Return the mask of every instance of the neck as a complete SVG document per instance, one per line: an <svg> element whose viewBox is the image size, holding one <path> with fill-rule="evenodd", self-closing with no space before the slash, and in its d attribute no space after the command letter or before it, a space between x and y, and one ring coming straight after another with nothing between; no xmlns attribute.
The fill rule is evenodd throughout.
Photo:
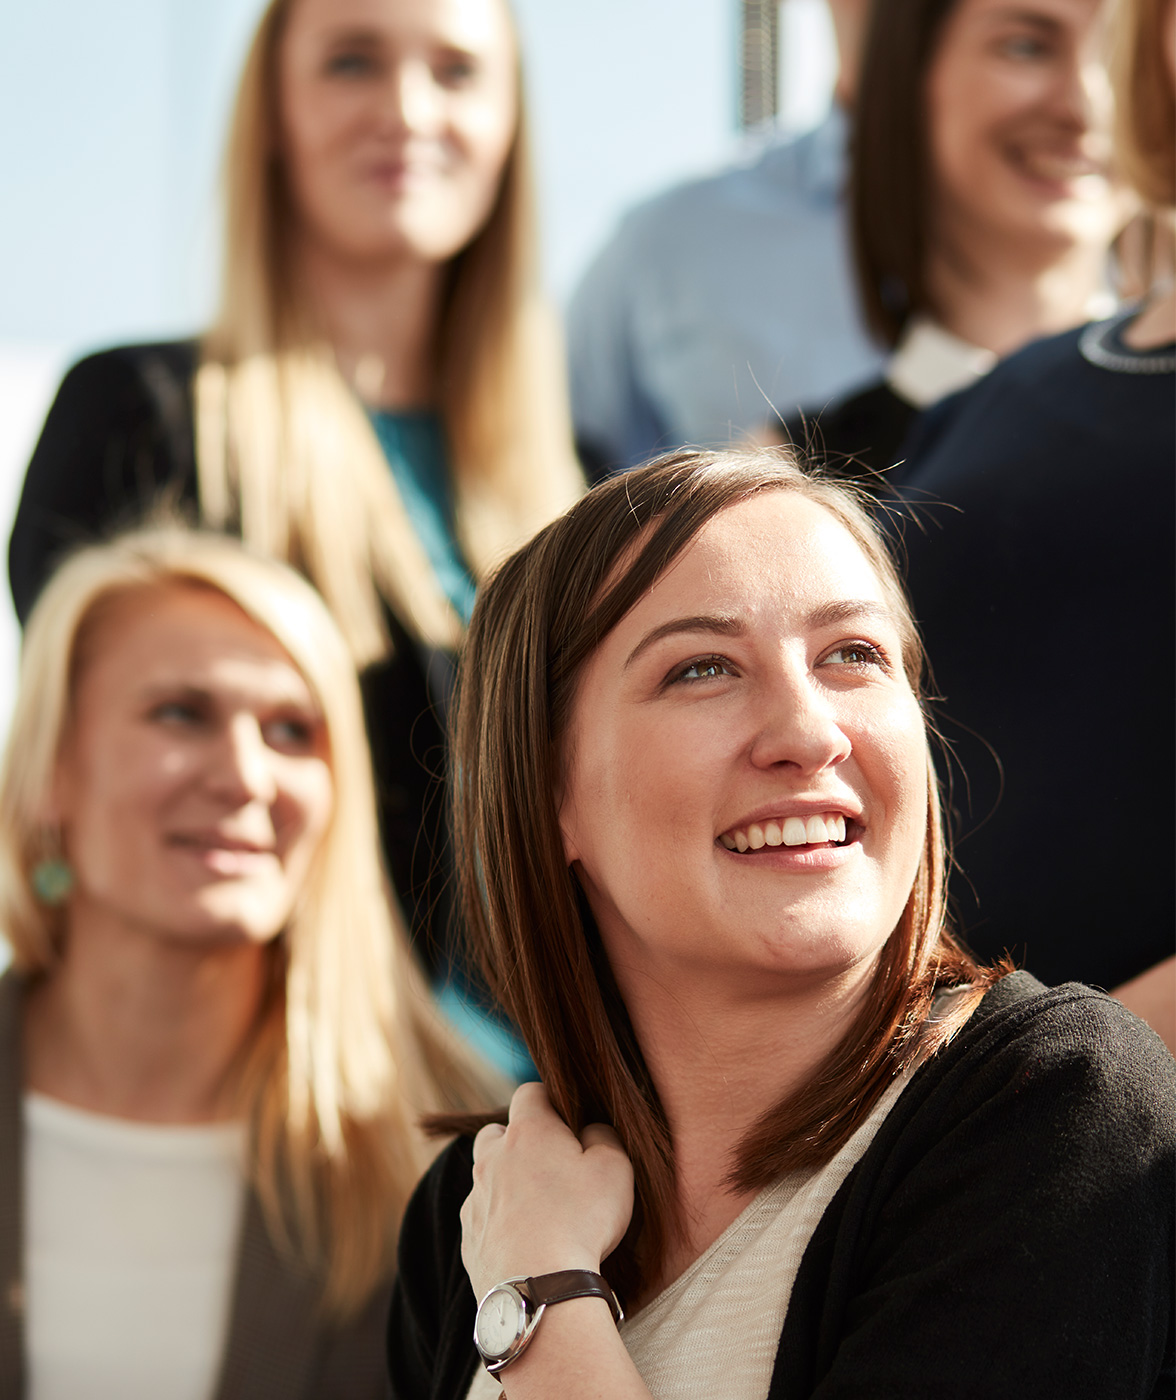
<svg viewBox="0 0 1176 1400"><path fill-rule="evenodd" d="M971 344L1003 357L1036 338L1066 330L1089 319L1092 300L1105 284L1106 252L1101 246L1076 245L1062 259L1054 258L1046 265L1029 260L1007 259L999 268L984 265L989 259L954 257L943 251L932 258L927 283L936 319L946 329Z"/></svg>
<svg viewBox="0 0 1176 1400"><path fill-rule="evenodd" d="M309 241L299 250L299 271L308 292L316 320L335 351L342 372L369 405L393 410L432 406L436 397L435 354L446 266L407 258L392 262L344 261Z"/></svg>
<svg viewBox="0 0 1176 1400"><path fill-rule="evenodd" d="M1148 350L1170 345L1176 340L1176 228L1176 216L1169 210L1156 217L1155 237L1156 245L1153 261L1160 263L1158 279L1145 299L1142 309L1127 328L1124 337L1127 343L1137 349Z"/></svg>
<svg viewBox="0 0 1176 1400"><path fill-rule="evenodd" d="M628 1005L636 1008L633 1023L668 1119L673 1138L678 1197L685 1237L673 1247L650 1285L649 1297L670 1283L730 1225L754 1197L756 1191L733 1191L726 1181L735 1163L734 1150L762 1115L811 1078L818 1066L846 1033L872 977L873 963L852 969L834 979L822 978L765 996L762 987L724 993L705 979L695 979L692 986L674 985L656 978L642 979L641 997L624 996ZM625 972L617 969L625 993Z"/></svg>
<svg viewBox="0 0 1176 1400"><path fill-rule="evenodd" d="M30 992L24 1022L27 1087L93 1112L146 1121L178 1123L209 1122L235 1115L239 1065L256 1025L265 992L268 951L258 944L188 945L149 931L131 930L101 918L75 918L72 913L60 964Z"/></svg>

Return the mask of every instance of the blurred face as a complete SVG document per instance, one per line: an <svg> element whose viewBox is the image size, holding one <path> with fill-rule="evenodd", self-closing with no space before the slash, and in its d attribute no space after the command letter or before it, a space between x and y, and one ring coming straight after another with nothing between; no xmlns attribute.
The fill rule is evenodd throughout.
<svg viewBox="0 0 1176 1400"><path fill-rule="evenodd" d="M88 915L173 940L265 942L283 930L329 820L334 796L324 724L305 681L278 643L222 594L192 587L176 586L121 598L98 624L76 686L73 724L59 767L54 799L76 881L69 908L71 927L82 928Z"/></svg>
<svg viewBox="0 0 1176 1400"><path fill-rule="evenodd" d="M480 229L492 209L517 122L517 59L504 0L294 0L278 50L280 141L293 199L307 235L324 251L346 260L377 261L410 258L438 264L456 255Z"/></svg>
<svg viewBox="0 0 1176 1400"><path fill-rule="evenodd" d="M1104 63L1104 30L1101 0L959 0L946 19L928 74L926 96L933 189L933 221L940 238L957 251L1010 247L1034 261L1049 261L1073 245L1110 242L1127 208L1110 184L1112 98Z"/></svg>
<svg viewBox="0 0 1176 1400"><path fill-rule="evenodd" d="M902 668L900 634L873 569L850 534L822 508L792 493L771 491L719 513L600 645L580 680L566 747L561 822L566 854L582 880L622 989L640 989L645 975L668 984L680 973L713 985L733 979L756 992L779 985L775 976L829 977L874 958L900 918L920 860L927 811L926 744L920 708Z"/></svg>

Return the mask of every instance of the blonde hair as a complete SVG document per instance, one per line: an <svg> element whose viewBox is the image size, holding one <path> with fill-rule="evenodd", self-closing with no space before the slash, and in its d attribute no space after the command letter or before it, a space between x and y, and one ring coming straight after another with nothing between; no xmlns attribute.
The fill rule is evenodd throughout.
<svg viewBox="0 0 1176 1400"><path fill-rule="evenodd" d="M335 793L333 813L290 923L272 946L270 991L245 1058L241 1087L252 1128L252 1178L276 1244L322 1273L327 1308L344 1315L356 1309L390 1270L398 1217L432 1153L416 1122L425 1110L500 1101L501 1090L446 1033L411 958L403 925L390 905L380 863L373 788L358 685L345 643L318 595L295 572L222 536L165 528L134 533L78 553L65 563L45 589L25 629L20 683L0 783L0 920L17 968L29 974L53 974L64 931L62 913L36 900L30 874L45 852L45 819L59 753L67 737L79 659L108 603L129 593L186 586L216 589L280 642L309 685L325 721Z"/></svg>
<svg viewBox="0 0 1176 1400"><path fill-rule="evenodd" d="M1163 29L1166 13L1175 0L1119 0L1112 70L1116 100L1116 155L1126 178L1151 206L1170 210L1176 203L1176 95L1164 52Z"/></svg>
<svg viewBox="0 0 1176 1400"><path fill-rule="evenodd" d="M214 529L238 525L246 541L303 569L325 596L360 666L388 653L382 599L418 637L443 646L455 643L460 628L404 509L373 428L314 325L294 274L290 234L295 217L277 149L277 53L293 0L271 0L256 32L242 75L227 149L225 263L220 316L205 338L195 384L196 444L201 515ZM438 339L437 383L451 460L457 534L476 576L569 505L583 487L573 455L559 337L539 289L530 180L520 94L519 123L491 213L482 229L450 265Z"/></svg>

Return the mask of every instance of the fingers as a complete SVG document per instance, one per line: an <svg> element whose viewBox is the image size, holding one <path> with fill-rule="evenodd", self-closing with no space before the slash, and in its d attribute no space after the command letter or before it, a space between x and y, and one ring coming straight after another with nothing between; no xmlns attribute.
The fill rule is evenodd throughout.
<svg viewBox="0 0 1176 1400"><path fill-rule="evenodd" d="M483 1159L489 1146L505 1135L506 1129L504 1125L492 1123L481 1128L474 1138L473 1149L473 1160L476 1166Z"/></svg>
<svg viewBox="0 0 1176 1400"><path fill-rule="evenodd" d="M541 1082L535 1081L521 1084L512 1097L507 1118L511 1124L533 1120L556 1117L545 1089Z"/></svg>
<svg viewBox="0 0 1176 1400"><path fill-rule="evenodd" d="M621 1140L613 1128L603 1123L594 1123L585 1126L580 1135L580 1140L585 1152L595 1147L609 1147L623 1152Z"/></svg>

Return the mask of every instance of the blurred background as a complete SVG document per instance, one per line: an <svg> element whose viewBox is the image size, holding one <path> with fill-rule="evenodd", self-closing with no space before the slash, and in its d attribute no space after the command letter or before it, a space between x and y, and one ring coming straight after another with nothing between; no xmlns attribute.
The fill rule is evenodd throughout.
<svg viewBox="0 0 1176 1400"><path fill-rule="evenodd" d="M61 373L80 353L112 344L182 336L197 331L211 313L217 270L219 154L239 66L262 0L0 0L0 499L0 525L5 546L25 465ZM555 300L565 303L581 272L627 205L677 180L722 163L773 124L796 130L815 122L828 101L834 74L832 36L823 0L552 0L514 0L523 38L539 178L546 277ZM18 640L5 575L0 614L0 735L7 727Z"/></svg>

